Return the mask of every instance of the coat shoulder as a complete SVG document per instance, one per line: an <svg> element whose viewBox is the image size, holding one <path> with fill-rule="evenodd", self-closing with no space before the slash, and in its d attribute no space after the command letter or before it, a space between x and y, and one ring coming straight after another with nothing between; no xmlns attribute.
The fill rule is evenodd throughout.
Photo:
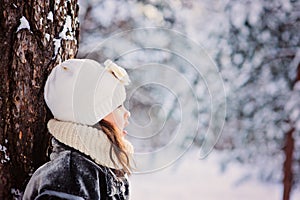
<svg viewBox="0 0 300 200"><path fill-rule="evenodd" d="M26 187L23 199L32 199L40 194L42 194L46 191L54 191L74 195L79 196L86 199L98 199L100 196L100 183L104 181L98 180L105 177L102 172L100 167L98 167L91 161L89 159L78 153L70 150L66 150L54 159L46 163L39 168L35 171Z"/></svg>

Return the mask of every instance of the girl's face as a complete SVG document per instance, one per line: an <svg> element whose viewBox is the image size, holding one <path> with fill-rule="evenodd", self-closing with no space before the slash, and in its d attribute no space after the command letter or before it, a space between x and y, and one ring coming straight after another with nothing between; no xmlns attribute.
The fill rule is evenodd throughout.
<svg viewBox="0 0 300 200"><path fill-rule="evenodd" d="M104 120L105 120L111 123L114 127L115 128L124 136L127 134L127 131L123 129L129 124L128 118L129 120L130 114L130 112L122 105L121 105L112 112L105 117L104 116Z"/></svg>

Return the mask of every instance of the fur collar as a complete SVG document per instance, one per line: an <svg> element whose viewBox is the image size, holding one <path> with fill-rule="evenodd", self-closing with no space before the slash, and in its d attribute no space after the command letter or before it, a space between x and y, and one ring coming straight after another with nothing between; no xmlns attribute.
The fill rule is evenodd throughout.
<svg viewBox="0 0 300 200"><path fill-rule="evenodd" d="M116 169L122 169L122 165L119 162L113 150L112 156L116 164L115 166L110 158L111 144L105 133L101 130L89 126L68 122L63 121L59 121L55 119L51 119L47 125L49 132L59 141L91 157L97 164L111 168ZM130 159L132 159L133 147L130 142L124 139L125 146L129 154Z"/></svg>

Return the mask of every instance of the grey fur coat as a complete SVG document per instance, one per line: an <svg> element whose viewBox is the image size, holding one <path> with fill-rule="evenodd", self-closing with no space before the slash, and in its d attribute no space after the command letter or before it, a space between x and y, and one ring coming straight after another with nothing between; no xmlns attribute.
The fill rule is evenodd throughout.
<svg viewBox="0 0 300 200"><path fill-rule="evenodd" d="M33 175L27 185L23 198L25 200L30 200L37 199L35 200L48 199L58 199L81 200L85 199L94 200L122 200L129 199L129 183L126 175L119 177L116 175L118 170L99 165L97 164L84 154L59 142L53 138L52 141L52 152L50 156L50 161L39 168Z"/></svg>

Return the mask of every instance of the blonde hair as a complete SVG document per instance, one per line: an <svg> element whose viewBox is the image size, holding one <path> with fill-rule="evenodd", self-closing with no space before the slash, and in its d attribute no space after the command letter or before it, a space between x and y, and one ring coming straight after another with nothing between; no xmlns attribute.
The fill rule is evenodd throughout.
<svg viewBox="0 0 300 200"><path fill-rule="evenodd" d="M110 157L113 163L116 165L116 161L113 158L113 151L115 154L119 162L122 166L124 168L120 171L122 171L124 175L124 173L130 174L131 173L131 169L129 157L128 152L124 143L121 135L114 127L111 123L103 119L99 122L99 124L102 130L107 136L111 143L112 143L110 153Z"/></svg>

